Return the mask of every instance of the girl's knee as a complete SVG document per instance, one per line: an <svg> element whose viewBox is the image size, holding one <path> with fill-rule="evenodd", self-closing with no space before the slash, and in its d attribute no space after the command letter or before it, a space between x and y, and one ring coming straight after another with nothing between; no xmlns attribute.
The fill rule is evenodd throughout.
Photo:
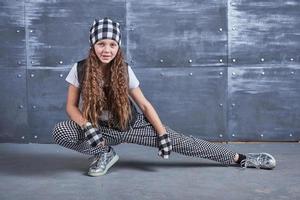
<svg viewBox="0 0 300 200"><path fill-rule="evenodd" d="M63 122L58 122L60 123L57 123L54 127L52 131L52 137L55 143L59 143L61 141L63 132Z"/></svg>

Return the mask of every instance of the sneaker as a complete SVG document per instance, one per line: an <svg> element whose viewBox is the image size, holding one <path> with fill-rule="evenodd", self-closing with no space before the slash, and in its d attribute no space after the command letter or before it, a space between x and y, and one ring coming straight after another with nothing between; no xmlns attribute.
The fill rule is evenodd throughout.
<svg viewBox="0 0 300 200"><path fill-rule="evenodd" d="M275 158L271 155L267 153L248 153L245 159L241 161L241 167L246 168L254 168L254 167L259 169L271 169L275 168L276 164L276 162Z"/></svg>
<svg viewBox="0 0 300 200"><path fill-rule="evenodd" d="M106 173L110 167L111 167L118 161L119 157L111 147L111 149L110 151L105 153L99 154L94 155L94 156L90 158L93 159L92 164L91 162L88 174L88 175L93 176L100 176L106 174Z"/></svg>

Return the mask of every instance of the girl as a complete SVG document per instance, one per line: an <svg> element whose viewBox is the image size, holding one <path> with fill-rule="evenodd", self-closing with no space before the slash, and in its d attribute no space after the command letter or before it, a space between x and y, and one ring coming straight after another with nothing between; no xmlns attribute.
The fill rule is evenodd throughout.
<svg viewBox="0 0 300 200"><path fill-rule="evenodd" d="M89 54L87 58L74 64L65 80L69 83L66 107L66 111L70 118L69 120L58 123L53 130L53 138L56 143L63 146L85 154L93 155L88 174L92 176L104 175L111 166L118 161L119 157L111 146L123 143L133 143L158 148L158 155L163 158L168 159L172 151L188 156L192 156L210 159L228 165L235 164L239 164L243 167L252 167L268 169L274 168L276 164L274 157L269 154L265 153L250 154L246 155L236 153L222 146L199 139L192 136L188 136L178 133L162 123L152 105L144 96L139 86L139 82L131 68L124 60L121 48L121 36L119 23L115 22L107 18L99 20L94 20L93 24L90 29L90 47ZM138 113L132 100L138 105L143 113Z"/></svg>

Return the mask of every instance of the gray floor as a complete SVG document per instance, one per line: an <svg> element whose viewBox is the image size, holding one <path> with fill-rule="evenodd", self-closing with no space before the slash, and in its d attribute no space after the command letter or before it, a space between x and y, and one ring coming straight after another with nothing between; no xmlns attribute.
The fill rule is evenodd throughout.
<svg viewBox="0 0 300 200"><path fill-rule="evenodd" d="M242 153L251 152L268 152L274 155L279 165L273 170L242 169L237 167L225 167L213 161L188 157L173 153L170 160L162 160L157 155L157 149L129 144L122 144L115 147L121 158L106 175L101 177L89 177L86 172L89 164L87 156L54 144L17 144L1 143L0 148L0 169L1 174L0 189L0 200L41 200L54 200L99 199L103 200L168 199L187 199L191 200L196 199L202 200L227 199L231 200L260 199L264 200L271 199L300 200L300 161L299 157L300 149L300 143L271 143L249 144L227 144L228 148Z"/></svg>

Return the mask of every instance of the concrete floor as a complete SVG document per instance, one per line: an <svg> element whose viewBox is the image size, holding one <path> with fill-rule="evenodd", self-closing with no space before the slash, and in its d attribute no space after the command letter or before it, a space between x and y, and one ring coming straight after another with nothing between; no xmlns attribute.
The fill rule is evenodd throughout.
<svg viewBox="0 0 300 200"><path fill-rule="evenodd" d="M87 177L88 161L88 155L81 154L54 144L19 144L1 143L0 148L0 200L78 200L127 200L156 199L163 200L167 199L174 200L214 199L243 200L249 199L254 200L258 199L265 200L272 199L281 200L300 200L300 143L271 143L249 144L226 144L228 148L241 153L252 152L268 152L274 155L278 164L274 170L242 169L237 167L225 167L213 161L189 157L173 153L170 160L163 160L158 157L156 148L127 144L122 144L115 147L121 159L109 171L105 176L97 177Z"/></svg>

